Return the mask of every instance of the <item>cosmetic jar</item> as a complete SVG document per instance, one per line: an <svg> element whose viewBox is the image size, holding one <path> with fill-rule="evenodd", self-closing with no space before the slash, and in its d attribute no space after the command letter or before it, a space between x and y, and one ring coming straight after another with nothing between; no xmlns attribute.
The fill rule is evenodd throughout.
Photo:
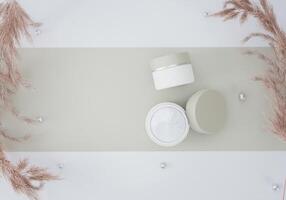
<svg viewBox="0 0 286 200"><path fill-rule="evenodd" d="M224 126L226 119L226 106L225 99L220 92L213 90L205 89L197 92L191 96L187 103L186 108L186 112L189 120L190 126L193 130L199 133L208 134L213 134L221 131Z"/></svg>
<svg viewBox="0 0 286 200"><path fill-rule="evenodd" d="M166 102L158 104L151 109L148 113L146 118L145 125L146 132L152 141L159 145L164 146L174 146L180 143L187 137L189 130L189 125L187 117L183 108L175 103Z"/></svg>
<svg viewBox="0 0 286 200"><path fill-rule="evenodd" d="M152 73L155 89L158 90L174 87L192 83L193 81L194 83L194 77L193 70L188 53L180 53L176 54L168 55L156 58L152 60L150 66L151 64Z"/></svg>

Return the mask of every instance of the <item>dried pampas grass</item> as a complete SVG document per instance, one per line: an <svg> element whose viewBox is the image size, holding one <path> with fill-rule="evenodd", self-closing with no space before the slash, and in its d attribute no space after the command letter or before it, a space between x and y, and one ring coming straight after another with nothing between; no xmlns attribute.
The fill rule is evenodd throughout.
<svg viewBox="0 0 286 200"><path fill-rule="evenodd" d="M11 184L11 185L16 192L24 194L33 200L38 200L38 196L37 192L43 187L45 181L48 181L57 179L57 177L53 175L50 174L46 169L35 166L29 166L29 164L27 160L21 160L15 165L8 160L7 159L5 154L2 148L0 150L0 162L1 170L5 178L8 179Z"/></svg>
<svg viewBox="0 0 286 200"><path fill-rule="evenodd" d="M273 96L273 105L274 115L270 120L272 124L272 131L286 141L286 34L280 27L277 21L272 7L267 0L259 0L259 3L252 2L251 0L229 0L224 3L223 10L211 15L212 16L222 17L224 21L239 18L240 23L244 23L250 16L255 18L263 28L265 32L252 33L243 40L244 43L255 37L261 38L267 42L274 52L274 58L271 58L259 52L248 52L248 54L256 55L260 59L266 62L269 67L263 76L256 77L255 80L262 82Z"/></svg>
<svg viewBox="0 0 286 200"><path fill-rule="evenodd" d="M5 110L11 113L16 118L29 124L37 122L38 120L21 115L13 105L11 98L16 93L20 86L29 87L29 85L22 77L17 64L17 47L19 44L22 36L31 39L31 36L28 29L31 27L36 27L41 24L33 22L29 16L15 0L1 3L0 6L0 81L0 108L3 112ZM57 177L47 172L47 170L36 166L29 166L27 160L22 160L16 166L8 160L3 149L3 147L0 143L0 169L5 178L8 179L11 185L16 192L24 194L33 200L37 200L38 196L37 192L41 189L45 181L55 180ZM3 139L7 139L15 142L19 142L28 139L29 135L25 135L21 138L12 137L3 127L0 121L0 135Z"/></svg>
<svg viewBox="0 0 286 200"><path fill-rule="evenodd" d="M11 1L7 2L0 3L0 58L1 62L0 75L0 104L3 109L8 110L12 114L19 119L24 121L30 123L36 122L36 120L25 116L21 116L17 110L13 105L11 100L11 96L14 95L17 90L20 86L29 87L29 84L22 77L17 65L17 46L19 45L21 37L24 36L31 39L31 36L28 30L29 27L39 26L41 24L33 22L25 11L21 7L16 1Z"/></svg>

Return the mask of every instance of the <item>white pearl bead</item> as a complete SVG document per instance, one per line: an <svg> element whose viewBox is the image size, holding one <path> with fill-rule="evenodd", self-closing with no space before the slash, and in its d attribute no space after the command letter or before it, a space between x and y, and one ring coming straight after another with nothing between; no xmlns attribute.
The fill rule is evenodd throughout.
<svg viewBox="0 0 286 200"><path fill-rule="evenodd" d="M41 30L37 28L35 31L35 33L37 36L41 34Z"/></svg>
<svg viewBox="0 0 286 200"><path fill-rule="evenodd" d="M59 163L58 165L57 163L57 167L60 169L63 169L64 168L64 164L63 163Z"/></svg>
<svg viewBox="0 0 286 200"><path fill-rule="evenodd" d="M37 119L39 123L43 123L44 122L44 118L41 116L37 118Z"/></svg>
<svg viewBox="0 0 286 200"><path fill-rule="evenodd" d="M164 162L160 163L160 165L161 169L165 169L167 166L168 165Z"/></svg>
<svg viewBox="0 0 286 200"><path fill-rule="evenodd" d="M244 92L240 92L238 96L240 102L245 102L247 99L247 97L245 93Z"/></svg>
<svg viewBox="0 0 286 200"><path fill-rule="evenodd" d="M275 191L279 191L280 190L280 186L277 184L273 184L272 186L272 190Z"/></svg>

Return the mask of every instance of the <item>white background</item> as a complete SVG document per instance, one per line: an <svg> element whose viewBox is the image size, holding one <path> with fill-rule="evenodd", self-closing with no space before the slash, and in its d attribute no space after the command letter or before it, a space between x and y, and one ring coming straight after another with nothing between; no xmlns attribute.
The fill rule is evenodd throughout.
<svg viewBox="0 0 286 200"><path fill-rule="evenodd" d="M282 189L284 180L286 176L286 159L285 161L286 152L184 152L179 153L169 152L161 153L163 152L115 152L87 153L83 152L73 153L20 153L12 155L13 159L28 156L32 158L32 162L49 167L52 171L61 175L62 180L54 182L48 183L45 189L41 194L42 200L78 200L82 199L87 200L147 200L191 200L189 199L201 200L282 200ZM0 200L18 200L23 199L15 194L11 189L7 183L0 179L0 186L1 190L0 195ZM272 184L277 184L281 187L280 191L272 191ZM168 166L164 169L160 168L160 162L165 162ZM63 164L63 170L57 168L57 164Z"/></svg>
<svg viewBox="0 0 286 200"><path fill-rule="evenodd" d="M238 21L234 21L223 23L221 18L205 18L205 12L213 12L222 9L222 0L113 0L33 0L18 0L30 14L32 18L43 23L41 30L42 32L34 41L32 45L25 43L25 47L29 46L38 47L211 47L242 46L241 39L251 32L260 30L257 22L251 21L241 27ZM270 0L274 7L280 22L284 29L286 28L286 2L283 0ZM254 40L246 45L251 46L259 46L266 44L258 40Z"/></svg>

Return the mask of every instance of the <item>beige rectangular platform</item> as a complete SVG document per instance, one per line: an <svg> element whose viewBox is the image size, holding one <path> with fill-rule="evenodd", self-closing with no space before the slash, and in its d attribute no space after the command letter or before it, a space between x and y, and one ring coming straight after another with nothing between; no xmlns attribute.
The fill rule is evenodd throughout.
<svg viewBox="0 0 286 200"><path fill-rule="evenodd" d="M52 49L21 49L20 54L21 59L20 64L27 79L31 81L36 90L30 91L22 90L15 100L21 112L35 116L42 115L45 119L45 123L29 128L16 121L10 121L7 125L13 133L31 132L33 136L29 141L19 144L11 143L7 145L9 150L24 151L122 151L189 150L286 150L286 145L269 131L268 119L270 115L267 94L261 84L252 80L255 75L262 74L266 64L253 57L242 54L247 49L237 48L94 48L87 49L83 48L65 49L50 48ZM196 91L203 88L212 88L220 91L226 96L228 111L228 118L226 126L222 133L211 136L200 135L191 131L189 137L181 144L172 148L166 148L160 147L150 141L144 130L145 117L149 109L155 104L166 101L174 102L184 106L188 98ZM149 62L153 58L168 53L189 51L194 69L196 82L190 85L159 91L154 90ZM244 104L238 101L238 93L243 90L247 95L248 99ZM264 52L270 53L267 49L258 49Z"/></svg>

